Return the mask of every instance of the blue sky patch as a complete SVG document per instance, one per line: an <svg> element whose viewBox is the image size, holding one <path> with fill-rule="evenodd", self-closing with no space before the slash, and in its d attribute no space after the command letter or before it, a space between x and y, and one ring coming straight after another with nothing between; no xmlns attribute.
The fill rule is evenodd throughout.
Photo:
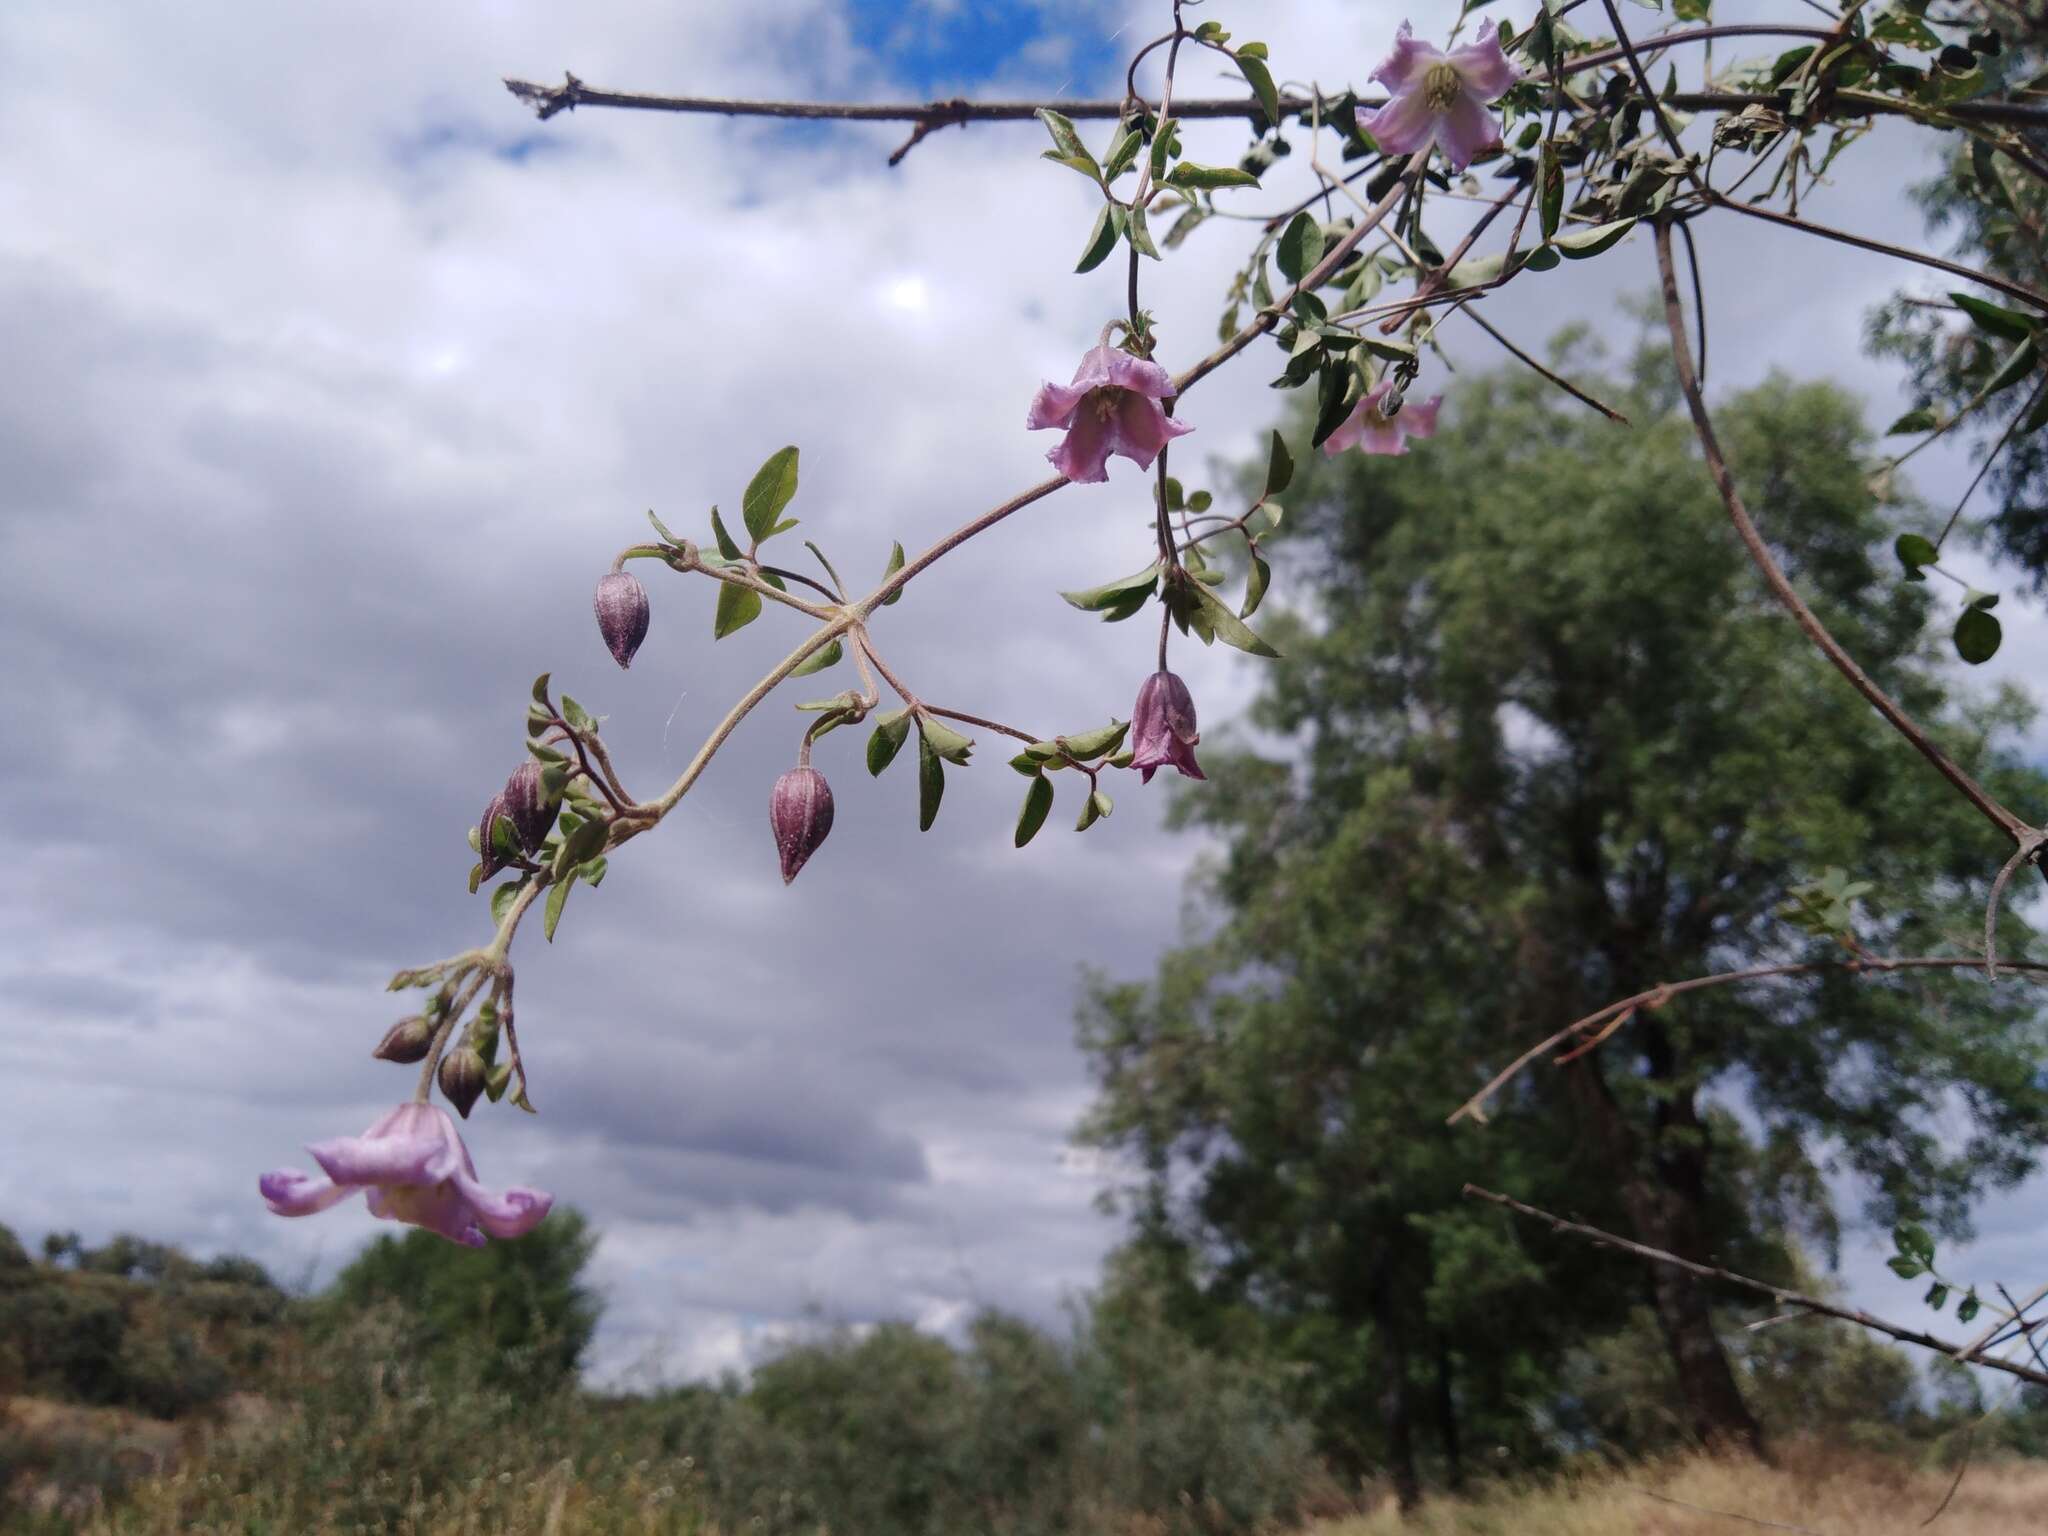
<svg viewBox="0 0 2048 1536"><path fill-rule="evenodd" d="M1024 75L1039 78L1053 94L1082 92L1104 84L1117 68L1114 11L1100 0L1048 4L1024 0L848 0L848 15L855 41L874 54L887 70L918 96L929 98L956 94L994 78Z"/></svg>

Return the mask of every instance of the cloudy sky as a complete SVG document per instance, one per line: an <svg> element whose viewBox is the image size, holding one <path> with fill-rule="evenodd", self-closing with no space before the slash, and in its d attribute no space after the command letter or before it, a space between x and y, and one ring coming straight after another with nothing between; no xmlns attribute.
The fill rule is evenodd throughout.
<svg viewBox="0 0 2048 1536"><path fill-rule="evenodd" d="M365 1053L399 1008L383 979L488 936L463 834L520 753L527 683L543 669L601 716L629 787L651 796L798 631L776 614L713 648L705 584L653 579L653 633L629 674L612 666L590 621L589 588L651 508L694 537L781 443L803 448L797 515L853 582L1044 475L1047 441L1019 429L1036 383L1065 376L1120 301L1118 266L1070 275L1093 209L1081 179L1040 161L1036 126L947 130L888 170L898 132L585 111L537 124L497 84L507 74L676 93L812 98L1105 94L1127 46L1158 26L1159 4L756 0L750 4L155 6L17 0L0 14L0 643L5 785L19 818L0 927L0 1218L23 1232L131 1230L323 1277L376 1228L356 1206L294 1224L264 1214L253 1181L312 1139L358 1130L411 1085ZM1080 967L1141 974L1186 920L1179 880L1198 850L1159 831L1160 786L1121 785L1114 819L1076 838L1068 804L1027 853L1009 847L1019 785L990 742L920 836L908 761L872 782L847 731L818 749L839 803L834 836L791 889L779 884L764 805L801 729L787 703L844 686L799 681L751 718L671 822L615 859L602 891L577 893L554 946L520 936L520 1015L540 1119L483 1108L467 1133L487 1178L546 1186L603 1228L601 1370L688 1373L741 1364L810 1311L948 1326L985 1301L1051 1320L1116 1233L1090 1206L1101 1176L1064 1144L1088 1091L1070 1028ZM1150 626L1100 627L1056 597L1146 560L1146 493L1127 465L1107 486L1067 490L945 561L877 626L883 652L925 697L1052 732L1123 715L1149 662ZM1881 261L1749 227L1704 234L1717 388L1823 366L1895 415L1900 381L1856 354L1862 316L1897 280ZM1389 3L1216 4L1214 16L1268 38L1279 76L1363 83L1401 12ZM1173 365L1206 351L1242 235L1218 220L1147 280ZM1250 358L1189 396L1182 479L1250 450L1276 413L1269 356ZM1503 293L1496 321L1525 343L1651 279L1644 241ZM1892 132L1809 205L1819 218L1898 234L1918 227L1897 186L1927 164L1914 139ZM1255 685L1248 664L1183 647L1177 658L1215 729ZM1986 1208L1986 1270L2016 1279L2042 1202L2031 1192ZM1846 1274L1866 1304L1913 1310L1864 1244ZM1998 677L2038 654L2039 622L2015 612ZM1920 488L1952 497L1968 463L1927 453ZM1300 154L1247 207L1273 207L1308 174ZM1196 158L1234 160L1235 131L1191 131ZM1225 87L1199 62L1183 89Z"/></svg>

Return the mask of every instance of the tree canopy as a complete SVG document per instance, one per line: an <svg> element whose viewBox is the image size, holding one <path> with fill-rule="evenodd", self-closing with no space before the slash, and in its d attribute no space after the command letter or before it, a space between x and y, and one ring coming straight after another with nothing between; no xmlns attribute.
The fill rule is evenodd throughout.
<svg viewBox="0 0 2048 1536"><path fill-rule="evenodd" d="M1644 355L1623 378L1594 384L1635 423L1619 432L1523 374L1474 377L1454 397L1456 444L1304 465L1285 514L1299 605L1252 717L1257 737L1228 755L1204 746L1214 788L1178 808L1223 845L1203 879L1214 929L1169 956L1152 982L1101 985L1080 1027L1101 1088L1083 1135L1130 1155L1139 1244L1180 1270L1189 1306L1250 1314L1295 1354L1332 1406L1338 1452L1391 1464L1411 1485L1425 1388L1437 1447L1455 1470L1462 1420L1511 1446L1540 1436L1573 1343L1646 1299L1657 1317L1692 1433L1755 1442L1758 1432L1698 1287L1681 1273L1558 1248L1458 1199L1463 1182L1480 1179L1682 1255L1786 1274L1795 1239L1828 1252L1837 1228L1829 1178L1849 1179L1867 1216L1961 1229L1973 1195L2023 1175L2048 1121L2031 989L1969 975L1828 969L1646 1005L1566 1066L1539 1062L1499 1094L1482 1129L1444 1119L1522 1049L1575 1018L1656 984L1748 966L1969 951L1970 921L2002 856L1993 835L1804 644L1732 538L1662 367ZM1861 468L1870 446L1853 401L1835 387L1773 378L1721 406L1730 459L1780 561L1843 642L1949 749L2015 805L2042 804L2048 782L2016 759L2017 699L1952 693L1919 586L1900 580L1884 546L1907 509L1880 507ZM1787 901L1829 871L1844 902Z"/></svg>

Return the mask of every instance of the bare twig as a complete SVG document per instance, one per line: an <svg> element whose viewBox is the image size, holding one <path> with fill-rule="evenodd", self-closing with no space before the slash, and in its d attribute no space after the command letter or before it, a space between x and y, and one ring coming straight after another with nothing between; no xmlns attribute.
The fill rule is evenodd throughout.
<svg viewBox="0 0 2048 1536"><path fill-rule="evenodd" d="M1925 1332L1896 1324L1861 1310L1842 1306L1717 1267L1693 1261L1584 1224L1570 1221L1500 1193L1467 1183L1462 1193L1545 1224L1554 1232L1625 1252L1648 1261L1681 1269L1701 1279L1711 1280L1774 1299L1777 1303L1850 1322L1900 1341L1947 1355L1957 1355L1960 1347ZM1997 1357L1980 1358L1979 1365L2008 1373L2036 1386L2048 1387L2048 1371Z"/></svg>
<svg viewBox="0 0 2048 1536"><path fill-rule="evenodd" d="M2033 829L2002 804L1942 750L1912 718L1853 660L1792 586L1762 538L1741 499L1723 455L1693 367L1680 304L1668 222L1658 222L1655 231L1656 250L1674 362L1708 468L1736 531L1769 587L1813 643L1864 698L1944 776L1983 815L2016 843Z"/></svg>
<svg viewBox="0 0 2048 1536"><path fill-rule="evenodd" d="M1851 959L1758 966L1657 985L1611 1003L1563 1027L1523 1052L1447 1118L1448 1125L1467 1118L1485 1124L1485 1105L1499 1090L1542 1056L1578 1036L1598 1032L1603 1039L1638 1009L1662 1007L1669 999L1685 993L1769 979L1818 974L1840 973L1856 976L1879 975L1918 970L1962 970L1978 968L1980 960L1963 957L1885 957L1865 953ZM2048 976L2048 962L2008 961L2005 968L2012 972Z"/></svg>

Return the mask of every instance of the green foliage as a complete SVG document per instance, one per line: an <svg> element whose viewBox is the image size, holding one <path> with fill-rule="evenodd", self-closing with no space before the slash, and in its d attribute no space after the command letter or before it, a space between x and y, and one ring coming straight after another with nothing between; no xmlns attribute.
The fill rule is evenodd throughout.
<svg viewBox="0 0 2048 1536"><path fill-rule="evenodd" d="M522 1239L469 1250L421 1229L377 1237L338 1275L327 1297L329 1316L342 1322L388 1303L399 1310L412 1337L408 1351L440 1369L466 1365L486 1385L550 1391L570 1383L598 1322L600 1306L582 1278L597 1242L581 1212L558 1206L539 1227Z"/></svg>
<svg viewBox="0 0 2048 1536"><path fill-rule="evenodd" d="M2048 147L2048 133L2012 130L2006 135L1957 137L1941 173L1913 189L1932 231L1952 236L1952 254L1961 261L2040 292L2048 288L2048 186L1997 146L2000 138L2012 137L2037 160ZM1868 330L1872 349L1908 363L1919 403L1940 405L1943 419L1960 410L1994 382L2001 365L2029 342L2026 318L1970 292L1958 292L1950 298L1964 313L1961 317L1899 297L1872 314ZM2048 402L2048 373L2035 366L2029 376L1993 396L1973 416L1969 431L1976 454L1988 453L2009 428L2013 430L1987 480L1996 502L1985 522L1997 547L2029 571L2038 589L2048 585L2048 417L2035 402ZM2005 43L1996 67L2008 81L2028 81L2048 70L2048 12L2001 8L1997 19ZM1989 615L1967 621L1979 645L1989 638ZM1988 21L1987 7L1960 7Z"/></svg>
<svg viewBox="0 0 2048 1536"><path fill-rule="evenodd" d="M236 1257L198 1263L170 1247L120 1233L96 1249L65 1233L44 1245L53 1260L35 1264L11 1231L0 1226L0 1393L15 1391L77 1404L128 1409L168 1420L218 1403L238 1377L258 1371L271 1356L271 1332L288 1311L288 1300L258 1264Z"/></svg>
<svg viewBox="0 0 2048 1536"><path fill-rule="evenodd" d="M1617 431L1524 373L1474 379L1455 398L1457 433L1403 458L1305 459L1290 495L1289 540L1275 549L1321 624L1272 625L1289 660L1272 668L1253 720L1280 743L1269 755L1204 746L1212 785L1177 809L1223 842L1204 884L1214 932L1167 959L1152 984L1099 986L1080 1026L1101 1090L1084 1132L1142 1171L1125 1196L1140 1247L1185 1273L1181 1321L1205 1335L1250 1326L1302 1370L1302 1401L1345 1463L1399 1463L1404 1440L1497 1442L1531 1456L1575 1341L1613 1331L1642 1294L1642 1272L1610 1256L1546 1238L1459 1199L1467 1179L1765 1277L1787 1272L1786 1229L1828 1240L1834 1219L1814 1156L1860 1178L1870 1216L1960 1228L1973 1195L2021 1176L2048 1126L2040 1021L2023 988L1986 989L1978 978L1819 978L1693 994L1638 1013L1571 1067L1539 1061L1493 1103L1483 1131L1442 1121L1518 1051L1573 1019L1658 983L1759 963L1840 957L1840 939L1778 919L1795 886L1830 891L1874 950L1923 953L1968 932L2005 850L1800 640L1733 538L1660 363L1640 360L1631 381L1594 385L1636 424ZM2048 784L2012 756L2019 705L1945 699L1921 587L1885 577L1892 529L1858 466L1867 442L1852 402L1835 389L1773 380L1717 409L1732 465L1781 561L1851 652L2009 803L2038 809ZM1759 1146L1711 1100L1733 1092L1757 1118Z"/></svg>
<svg viewBox="0 0 2048 1536"><path fill-rule="evenodd" d="M995 1313L976 1318L962 1349L903 1326L826 1330L787 1347L744 1388L736 1379L627 1399L491 1382L479 1356L423 1357L414 1321L391 1305L338 1314L323 1345L298 1353L276 1383L285 1408L213 1443L199 1466L144 1482L110 1512L107 1531L560 1529L593 1532L858 1531L864 1536L950 1536L970 1529L1010 1536L1197 1536L1271 1528L1331 1499L1305 1428L1286 1411L1274 1369L1204 1353L1129 1297L1113 1323L1084 1309L1067 1341Z"/></svg>

